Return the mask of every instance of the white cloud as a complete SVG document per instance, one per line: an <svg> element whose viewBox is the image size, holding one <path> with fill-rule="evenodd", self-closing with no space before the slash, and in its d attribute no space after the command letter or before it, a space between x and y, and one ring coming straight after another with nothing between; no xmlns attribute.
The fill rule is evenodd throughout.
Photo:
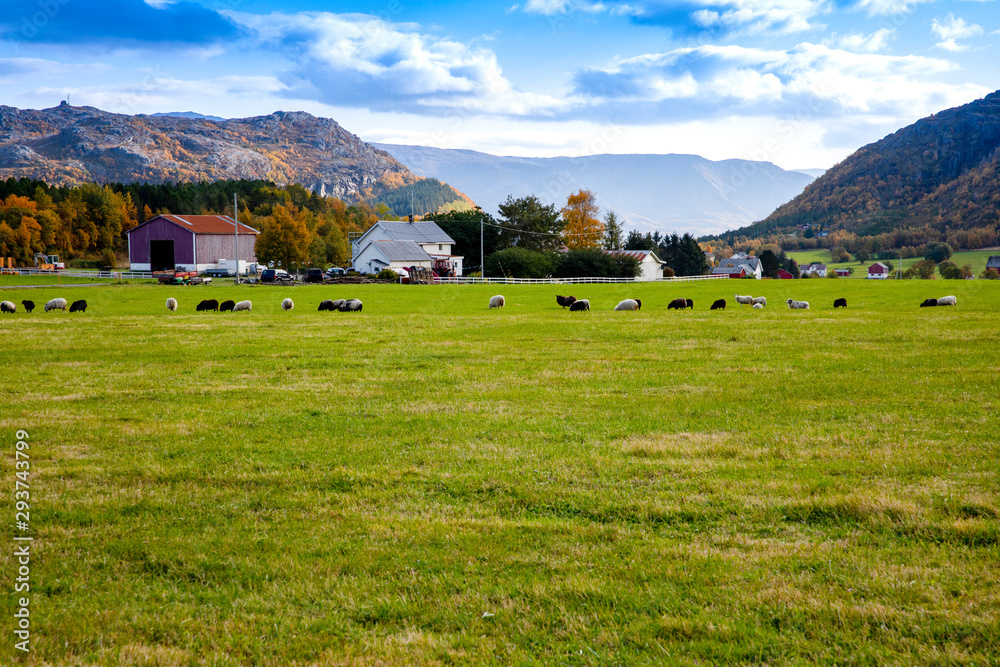
<svg viewBox="0 0 1000 667"><path fill-rule="evenodd" d="M931 30L942 40L934 46L952 52L964 51L969 47L957 41L983 35L983 28L975 24L966 24L964 20L949 13L945 20L933 19Z"/></svg>
<svg viewBox="0 0 1000 667"><path fill-rule="evenodd" d="M813 19L831 10L829 0L691 0L687 3L677 5L657 0L590 2L582 0L529 0L522 11L549 16L570 14L574 12L605 13L616 16L625 16L647 23L678 27L677 8L690 10L686 17L694 27L702 30L735 32L747 34L790 34L822 27L813 23Z"/></svg>
<svg viewBox="0 0 1000 667"><path fill-rule="evenodd" d="M837 42L840 48L848 51L874 53L881 51L887 47L888 43L895 35L895 30L888 28L882 28L877 31L868 35L857 33L851 33L840 38Z"/></svg>
<svg viewBox="0 0 1000 667"><path fill-rule="evenodd" d="M867 12L869 16L882 16L906 14L909 13L919 4L927 2L933 2L933 0L860 0L854 9Z"/></svg>
<svg viewBox="0 0 1000 667"><path fill-rule="evenodd" d="M315 99L330 105L404 108L415 113L487 113L515 115L552 113L569 106L569 101L551 96L518 91L503 74L494 52L490 49L420 32L419 24L394 23L368 15L309 12L291 15L276 13L265 16L230 14L234 20L252 29L267 46L285 54L296 65L283 76L290 88L289 96Z"/></svg>
<svg viewBox="0 0 1000 667"><path fill-rule="evenodd" d="M722 110L757 115L778 115L803 112L810 116L836 117L860 114L910 117L915 111L930 113L966 102L990 91L978 85L939 83L940 76L959 69L956 64L948 60L918 56L893 56L853 52L805 42L787 51L713 45L616 60L604 68L587 70L577 75L577 94L588 98L594 107L631 102L636 109L651 106L659 112L694 118L718 115Z"/></svg>
<svg viewBox="0 0 1000 667"><path fill-rule="evenodd" d="M15 57L13 58L0 58L0 81L8 83L22 78L36 80L39 76L50 77L65 76L69 75L76 76L87 74L91 75L109 70L109 66L102 63L76 63L72 64L37 58Z"/></svg>

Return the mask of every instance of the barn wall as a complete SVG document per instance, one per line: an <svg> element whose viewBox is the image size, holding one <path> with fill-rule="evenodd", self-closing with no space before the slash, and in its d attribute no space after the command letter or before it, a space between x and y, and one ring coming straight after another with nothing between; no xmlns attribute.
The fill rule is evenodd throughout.
<svg viewBox="0 0 1000 667"><path fill-rule="evenodd" d="M130 265L143 264L148 267L150 263L150 240L174 240L175 264L192 264L194 260L194 235L188 230L183 229L164 219L154 219L152 222L129 231Z"/></svg>
<svg viewBox="0 0 1000 667"><path fill-rule="evenodd" d="M199 265L217 265L219 259L233 260L235 239L233 234L220 235L216 234L199 234L196 241L197 259ZM250 262L256 262L255 246L257 236L252 234L239 234L239 260Z"/></svg>

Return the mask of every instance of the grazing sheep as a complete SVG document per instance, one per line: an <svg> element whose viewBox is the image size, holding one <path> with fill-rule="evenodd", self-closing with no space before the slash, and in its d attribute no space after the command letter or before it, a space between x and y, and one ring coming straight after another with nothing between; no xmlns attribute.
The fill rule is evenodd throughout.
<svg viewBox="0 0 1000 667"><path fill-rule="evenodd" d="M757 298L753 298L752 302L754 305L759 304L763 306L764 307L766 307L767 303L766 297L755 297Z"/></svg>
<svg viewBox="0 0 1000 667"><path fill-rule="evenodd" d="M957 300L955 296L948 296L937 299L937 306L952 306L957 305Z"/></svg>
<svg viewBox="0 0 1000 667"><path fill-rule="evenodd" d="M361 312L363 305L361 300L357 299L350 299L344 301L339 307L339 312Z"/></svg>
<svg viewBox="0 0 1000 667"><path fill-rule="evenodd" d="M841 307L846 308L847 306L846 298L839 298L834 301L833 307L836 308Z"/></svg>
<svg viewBox="0 0 1000 667"><path fill-rule="evenodd" d="M294 308L294 304L291 298L285 298L281 303L281 307L283 310L288 311Z"/></svg>
<svg viewBox="0 0 1000 667"><path fill-rule="evenodd" d="M0 312L5 313L12 313L16 312L16 306L13 302L5 301L0 302Z"/></svg>
<svg viewBox="0 0 1000 667"><path fill-rule="evenodd" d="M668 303L668 309L683 309L687 308L687 300L682 298L677 298Z"/></svg>
<svg viewBox="0 0 1000 667"><path fill-rule="evenodd" d="M332 308L335 310L339 311L346 301L347 300L341 299L337 299L332 302Z"/></svg>
<svg viewBox="0 0 1000 667"><path fill-rule="evenodd" d="M754 303L752 306L753 309L764 309L764 305L760 303Z"/></svg>
<svg viewBox="0 0 1000 667"><path fill-rule="evenodd" d="M687 308L692 309L693 309L693 300L689 299L685 299Z"/></svg>
<svg viewBox="0 0 1000 667"><path fill-rule="evenodd" d="M734 295L735 299L738 304L747 305L751 305L753 301L753 297L748 295L746 296Z"/></svg>
<svg viewBox="0 0 1000 667"><path fill-rule="evenodd" d="M59 309L65 311L67 307L67 303L66 299L62 298L57 298L49 301L45 304L44 309L46 313L52 310Z"/></svg>
<svg viewBox="0 0 1000 667"><path fill-rule="evenodd" d="M503 308L505 305L505 300L504 296L500 295L496 295L490 298L489 305L489 309L498 308Z"/></svg>
<svg viewBox="0 0 1000 667"><path fill-rule="evenodd" d="M209 300L204 300L199 303L196 308L196 311L219 311L219 302L213 298Z"/></svg>
<svg viewBox="0 0 1000 667"><path fill-rule="evenodd" d="M585 299L579 299L570 304L569 308L571 312L580 311L589 311L590 307L589 300Z"/></svg>
<svg viewBox="0 0 1000 667"><path fill-rule="evenodd" d="M726 307L726 303L725 299L719 299L714 302L710 308L710 310L723 309L723 311Z"/></svg>
<svg viewBox="0 0 1000 667"><path fill-rule="evenodd" d="M166 308L172 312L177 311L178 305L176 299L172 298L168 298L166 301Z"/></svg>
<svg viewBox="0 0 1000 667"><path fill-rule="evenodd" d="M562 296L556 295L557 304L565 308L570 306L576 301L576 297L572 296Z"/></svg>
<svg viewBox="0 0 1000 667"><path fill-rule="evenodd" d="M30 314L34 310L35 306L35 302L28 300L22 300L22 304L24 307L26 312Z"/></svg>
<svg viewBox="0 0 1000 667"><path fill-rule="evenodd" d="M333 311L337 309L334 306L334 301L328 299L323 301L319 304L318 311Z"/></svg>
<svg viewBox="0 0 1000 667"><path fill-rule="evenodd" d="M786 303L790 309L809 309L809 303L805 301L796 301L792 299L787 299Z"/></svg>
<svg viewBox="0 0 1000 667"><path fill-rule="evenodd" d="M613 311L637 311L641 309L641 300L635 299L626 299L617 304Z"/></svg>
<svg viewBox="0 0 1000 667"><path fill-rule="evenodd" d="M222 312L233 311L236 304L234 300L228 300L221 303L219 307L219 311Z"/></svg>
<svg viewBox="0 0 1000 667"><path fill-rule="evenodd" d="M936 307L938 304L938 300L934 298L930 298L923 301L920 305L921 308L926 307Z"/></svg>
<svg viewBox="0 0 1000 667"><path fill-rule="evenodd" d="M87 308L87 302L84 300L77 300L69 307L69 312L85 312Z"/></svg>
<svg viewBox="0 0 1000 667"><path fill-rule="evenodd" d="M250 312L252 309L252 302L249 300L244 300L235 304L233 308L233 312L239 312L243 311Z"/></svg>

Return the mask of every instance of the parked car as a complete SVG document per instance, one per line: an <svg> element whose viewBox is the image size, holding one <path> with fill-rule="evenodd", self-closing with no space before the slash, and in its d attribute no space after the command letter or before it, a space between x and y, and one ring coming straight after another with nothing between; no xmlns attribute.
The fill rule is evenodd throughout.
<svg viewBox="0 0 1000 667"><path fill-rule="evenodd" d="M265 283L292 283L294 280L291 275L284 270L280 269L265 269L261 275L261 281Z"/></svg>
<svg viewBox="0 0 1000 667"><path fill-rule="evenodd" d="M316 268L308 268L306 274L304 278L304 282L309 283L317 283L323 281L324 275L322 269Z"/></svg>
<svg viewBox="0 0 1000 667"><path fill-rule="evenodd" d="M331 267L325 272L326 277L331 278L342 276L346 275L346 270L342 268L338 267Z"/></svg>

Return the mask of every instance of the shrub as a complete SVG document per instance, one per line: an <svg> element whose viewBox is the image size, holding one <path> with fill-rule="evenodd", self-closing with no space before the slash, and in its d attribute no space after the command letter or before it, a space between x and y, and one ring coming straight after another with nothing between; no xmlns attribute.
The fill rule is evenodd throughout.
<svg viewBox="0 0 1000 667"><path fill-rule="evenodd" d="M953 262L947 260L940 263L938 267L938 271L942 278L949 279L962 279L962 273L960 268Z"/></svg>
<svg viewBox="0 0 1000 667"><path fill-rule="evenodd" d="M668 277L666 278L674 277L675 275L675 271L671 268L666 266L663 270L663 277Z"/></svg>
<svg viewBox="0 0 1000 667"><path fill-rule="evenodd" d="M517 247L513 247L488 256L484 262L486 275L492 277L543 278L551 276L557 264L552 253L536 251Z"/></svg>
<svg viewBox="0 0 1000 667"><path fill-rule="evenodd" d="M1000 279L1000 272L992 268L988 268L980 274L979 279L994 280Z"/></svg>
<svg viewBox="0 0 1000 667"><path fill-rule="evenodd" d="M398 274L394 271L390 269L386 268L380 271L377 275L377 279L382 280L389 280L394 281L398 280Z"/></svg>
<svg viewBox="0 0 1000 667"><path fill-rule="evenodd" d="M913 265L903 273L903 278L910 279L914 278L925 279L933 279L935 274L936 266L935 262L928 260L921 260Z"/></svg>
<svg viewBox="0 0 1000 667"><path fill-rule="evenodd" d="M929 243L926 247L923 255L925 259L939 263L949 259L952 254L952 248L946 243Z"/></svg>
<svg viewBox="0 0 1000 667"><path fill-rule="evenodd" d="M574 250L566 253L561 256L555 269L555 275L562 278L589 277L628 278L635 277L639 272L639 264L634 258L622 255L618 256L608 255L598 248Z"/></svg>

